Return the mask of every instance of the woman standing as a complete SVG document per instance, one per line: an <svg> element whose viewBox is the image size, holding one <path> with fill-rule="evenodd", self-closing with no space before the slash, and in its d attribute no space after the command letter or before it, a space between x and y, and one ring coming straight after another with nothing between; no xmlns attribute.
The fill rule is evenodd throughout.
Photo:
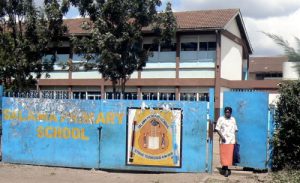
<svg viewBox="0 0 300 183"><path fill-rule="evenodd" d="M225 115L220 117L219 118L217 122L215 130L216 130L220 137L220 158L223 172L225 177L229 177L230 171L227 166L232 166L233 160L233 155L234 145L236 142L236 133L238 130L235 118L231 116L232 112L232 108L230 107L225 107L224 112Z"/></svg>

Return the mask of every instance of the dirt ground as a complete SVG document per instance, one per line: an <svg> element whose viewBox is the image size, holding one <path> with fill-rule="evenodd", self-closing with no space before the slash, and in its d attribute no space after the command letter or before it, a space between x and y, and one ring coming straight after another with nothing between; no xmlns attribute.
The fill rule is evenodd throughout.
<svg viewBox="0 0 300 183"><path fill-rule="evenodd" d="M178 183L247 183L267 182L271 179L268 173L257 173L242 171L241 167L232 167L232 175L226 178L217 171L220 166L219 159L219 146L216 133L214 136L214 158L213 164L214 170L212 174L206 173L164 173L118 172L106 171L90 169L83 169L67 168L55 167L37 166L25 165L7 164L0 162L0 183L72 183L83 183L81 182L90 183L117 183L121 182L128 183L165 183L167 182Z"/></svg>
<svg viewBox="0 0 300 183"><path fill-rule="evenodd" d="M244 183L248 183L263 182L268 179L268 174L265 173L261 174L256 174L249 172L238 173L233 171L232 175L228 179L216 172L212 173L214 174L200 173L148 173L132 172L128 173L120 172L114 172L89 169L90 170L84 169L63 168L53 167L37 166L23 165L19 165L0 163L0 183L51 183L55 182L60 183L80 183L84 182L89 183L107 183L105 182L114 183L122 182L131 183L163 183L167 182L190 183L198 183L202 182L207 183L237 183L239 182Z"/></svg>

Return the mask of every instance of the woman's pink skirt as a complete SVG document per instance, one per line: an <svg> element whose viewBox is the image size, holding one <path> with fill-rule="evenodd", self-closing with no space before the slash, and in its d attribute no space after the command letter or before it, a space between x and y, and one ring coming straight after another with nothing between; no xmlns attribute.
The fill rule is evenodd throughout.
<svg viewBox="0 0 300 183"><path fill-rule="evenodd" d="M220 144L220 157L221 165L224 166L231 166L233 162L233 156L234 144Z"/></svg>

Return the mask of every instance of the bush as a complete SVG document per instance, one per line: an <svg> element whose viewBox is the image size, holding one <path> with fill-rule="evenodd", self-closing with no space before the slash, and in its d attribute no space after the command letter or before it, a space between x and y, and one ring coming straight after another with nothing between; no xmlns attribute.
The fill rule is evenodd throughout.
<svg viewBox="0 0 300 183"><path fill-rule="evenodd" d="M275 117L276 123L276 130L274 134L274 151L273 168L276 170L283 169L298 169L299 171L300 165L300 80L296 81L287 81L281 84L281 86L279 90L280 96L277 106Z"/></svg>
<svg viewBox="0 0 300 183"><path fill-rule="evenodd" d="M274 173L272 173L272 181L269 182L276 183L299 183L300 181L300 171L298 170L299 171L293 170L289 171L281 171Z"/></svg>

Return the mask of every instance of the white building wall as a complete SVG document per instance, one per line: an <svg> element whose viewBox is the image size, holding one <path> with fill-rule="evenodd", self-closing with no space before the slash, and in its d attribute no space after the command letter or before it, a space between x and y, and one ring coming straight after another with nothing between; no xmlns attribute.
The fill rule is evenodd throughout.
<svg viewBox="0 0 300 183"><path fill-rule="evenodd" d="M224 96L224 92L229 91L231 90L229 88L221 87L220 90L220 107L222 110L225 106L223 104ZM222 114L222 111L221 112Z"/></svg>
<svg viewBox="0 0 300 183"><path fill-rule="evenodd" d="M102 75L97 71L78 71L76 72L72 72L72 79L101 79L102 77Z"/></svg>
<svg viewBox="0 0 300 183"><path fill-rule="evenodd" d="M179 78L215 78L215 69L208 69L210 68L204 69L199 69L195 68L197 69L180 69L179 74Z"/></svg>
<svg viewBox="0 0 300 183"><path fill-rule="evenodd" d="M148 70L143 70L141 73L141 78L176 78L176 71L172 69L169 70L165 69L162 70L158 69L157 70L155 69L152 70L148 69L150 70L146 69Z"/></svg>
<svg viewBox="0 0 300 183"><path fill-rule="evenodd" d="M300 63L294 62L284 62L283 65L283 79L286 80L295 80L299 79L300 76L299 75L297 68L297 66L300 67Z"/></svg>
<svg viewBox="0 0 300 183"><path fill-rule="evenodd" d="M69 75L69 72L67 71L53 71L49 73L50 77L48 78L46 76L46 74L42 74L41 79L63 79L68 79Z"/></svg>
<svg viewBox="0 0 300 183"><path fill-rule="evenodd" d="M137 79L138 77L138 71L136 71L132 73L130 77L132 79Z"/></svg>
<svg viewBox="0 0 300 183"><path fill-rule="evenodd" d="M279 100L280 94L276 93L271 93L273 94L269 94L269 105L275 105L276 107L276 105Z"/></svg>
<svg viewBox="0 0 300 183"><path fill-rule="evenodd" d="M241 34L237 23L236 20L237 19L232 19L225 27L226 31L227 30L238 37L241 38Z"/></svg>
<svg viewBox="0 0 300 183"><path fill-rule="evenodd" d="M230 80L241 80L242 78L242 60L243 62L242 53L242 46L239 45L226 37L222 35L221 38L221 78L227 79Z"/></svg>

